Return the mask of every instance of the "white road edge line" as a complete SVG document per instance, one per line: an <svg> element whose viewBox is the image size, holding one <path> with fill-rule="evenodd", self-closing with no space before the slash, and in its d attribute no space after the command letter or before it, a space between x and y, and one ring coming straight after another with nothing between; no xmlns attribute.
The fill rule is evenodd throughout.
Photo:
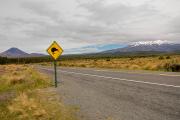
<svg viewBox="0 0 180 120"><path fill-rule="evenodd" d="M123 81L133 82L136 83L140 83L154 85L162 86L169 87L180 88L180 86L173 85L163 84L150 82L140 81L127 79L117 78L105 76L102 76L93 74L89 74L74 72L70 72L62 70L57 70L65 73L78 74L79 75L90 76L102 78L111 79ZM41 69L50 70L52 69L41 68Z"/></svg>
<svg viewBox="0 0 180 120"><path fill-rule="evenodd" d="M180 76L180 75L172 75L168 74L170 75L166 74L159 74L162 76L171 76L176 77Z"/></svg>

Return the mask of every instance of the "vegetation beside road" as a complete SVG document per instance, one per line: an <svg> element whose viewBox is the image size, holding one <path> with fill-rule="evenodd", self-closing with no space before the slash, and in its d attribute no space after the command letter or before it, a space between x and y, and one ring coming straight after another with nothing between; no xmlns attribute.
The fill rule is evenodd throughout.
<svg viewBox="0 0 180 120"><path fill-rule="evenodd" d="M53 91L48 88L46 88L51 86L51 81L49 77L37 71L32 67L25 65L1 65L0 68L0 119L3 120L47 120L51 119L62 120L76 120L75 111L76 109L73 107L67 106L63 104L59 96L56 95Z"/></svg>
<svg viewBox="0 0 180 120"><path fill-rule="evenodd" d="M79 59L67 60L59 61L58 65L60 66L71 67L79 67L98 68L106 68L117 69L136 70L146 70L163 71L167 71L180 72L180 55L172 55L170 56L152 56L140 57L136 56L132 57L112 58L93 59Z"/></svg>
<svg viewBox="0 0 180 120"><path fill-rule="evenodd" d="M9 91L21 91L32 90L38 88L44 88L50 86L51 83L49 78L43 74L38 72L34 69L31 67L27 65L5 65L0 67L1 74L0 79L0 92Z"/></svg>
<svg viewBox="0 0 180 120"><path fill-rule="evenodd" d="M180 56L177 52L177 54L160 54L162 53L156 54L146 53L140 53L132 54L128 53L130 54L120 55L97 55L99 54L90 55L86 54L82 55L67 55L61 56L59 60L58 59L58 64L59 66L70 67L84 67L103 68L119 69L134 70L146 70L163 71L167 71L180 72ZM48 56L44 57L40 57L32 58L31 57L27 58L6 58L0 57L0 64L8 64L12 63L19 64L40 63L42 65L50 65L50 61L51 63L53 59Z"/></svg>

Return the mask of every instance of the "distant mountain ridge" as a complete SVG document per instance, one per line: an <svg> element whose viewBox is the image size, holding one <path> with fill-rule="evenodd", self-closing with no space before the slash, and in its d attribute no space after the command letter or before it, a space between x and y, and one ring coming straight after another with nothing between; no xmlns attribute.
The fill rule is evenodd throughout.
<svg viewBox="0 0 180 120"><path fill-rule="evenodd" d="M23 58L21 57L39 57L46 56L44 54L36 53L32 53L30 54L23 51L17 48L13 47L1 53L0 54L1 57L15 58L19 57Z"/></svg>
<svg viewBox="0 0 180 120"><path fill-rule="evenodd" d="M124 53L133 52L131 53L136 52L158 52L167 53L176 52L180 52L180 44L171 43L164 41L158 40L156 41L149 41L145 42L147 41L143 42L144 41L140 42L136 42L127 46L123 48L114 49L101 52L103 54L107 54L105 53L112 54Z"/></svg>
<svg viewBox="0 0 180 120"><path fill-rule="evenodd" d="M114 49L100 52L99 53L95 53L79 54L82 55L86 55L90 56L95 55L122 55L127 54L125 55L136 54L151 54L168 53L180 53L180 44L178 43L173 43L161 40L157 40L155 41L141 41L130 44L125 47L121 48ZM0 52L0 56L5 57L13 58L22 57L39 57L46 56L46 55L38 53L32 53L30 54L23 51L17 48L13 47L1 53Z"/></svg>

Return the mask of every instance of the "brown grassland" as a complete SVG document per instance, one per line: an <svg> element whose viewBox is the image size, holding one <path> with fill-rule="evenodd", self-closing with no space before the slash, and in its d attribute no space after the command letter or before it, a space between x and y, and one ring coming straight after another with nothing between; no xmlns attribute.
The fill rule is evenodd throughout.
<svg viewBox="0 0 180 120"><path fill-rule="evenodd" d="M59 61L58 64L59 66L70 67L79 67L96 68L106 68L117 69L134 70L144 70L161 71L177 71L172 68L180 65L180 55L173 55L171 56L165 56L147 57L139 57L121 58L109 58L103 59L105 58L99 59L83 59L67 60Z"/></svg>
<svg viewBox="0 0 180 120"><path fill-rule="evenodd" d="M53 88L47 88L51 86L52 86L50 78L49 78L45 75L35 70L33 67L25 65L2 65L4 66L0 66L0 120L77 120L76 115L77 108L69 106L64 105L62 101L58 95L53 90Z"/></svg>

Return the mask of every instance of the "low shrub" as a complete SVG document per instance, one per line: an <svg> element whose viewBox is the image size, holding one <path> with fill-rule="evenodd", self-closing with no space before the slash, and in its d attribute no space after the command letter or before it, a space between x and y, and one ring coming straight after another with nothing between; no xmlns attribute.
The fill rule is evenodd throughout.
<svg viewBox="0 0 180 120"><path fill-rule="evenodd" d="M175 72L180 72L180 64L174 64L166 63L164 66L165 70Z"/></svg>
<svg viewBox="0 0 180 120"><path fill-rule="evenodd" d="M86 65L85 64L81 64L80 67L86 67Z"/></svg>
<svg viewBox="0 0 180 120"><path fill-rule="evenodd" d="M165 57L161 56L160 55L159 60L163 60L164 58Z"/></svg>
<svg viewBox="0 0 180 120"><path fill-rule="evenodd" d="M166 59L171 59L171 57L170 56L166 56Z"/></svg>
<svg viewBox="0 0 180 120"><path fill-rule="evenodd" d="M106 59L106 61L112 61L110 59Z"/></svg>
<svg viewBox="0 0 180 120"><path fill-rule="evenodd" d="M94 58L94 62L97 62L99 60L95 59Z"/></svg>
<svg viewBox="0 0 180 120"><path fill-rule="evenodd" d="M134 58L132 57L128 60L134 60Z"/></svg>

